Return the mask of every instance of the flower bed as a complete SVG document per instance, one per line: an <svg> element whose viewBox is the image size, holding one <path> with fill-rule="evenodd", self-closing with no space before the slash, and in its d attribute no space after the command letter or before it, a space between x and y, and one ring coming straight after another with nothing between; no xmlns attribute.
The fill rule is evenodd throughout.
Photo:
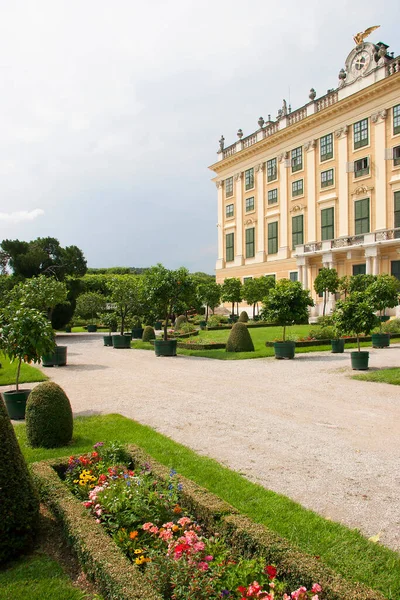
<svg viewBox="0 0 400 600"><path fill-rule="evenodd" d="M295 347L309 347L330 345L331 339L320 340L312 339L310 340L301 340L295 341ZM346 343L357 343L357 337L348 337L342 336ZM360 342L367 342L372 341L372 336L360 336ZM274 347L274 342L268 341L264 343L266 347ZM393 333L395 334L390 334L390 339L400 338L400 334Z"/></svg>
<svg viewBox="0 0 400 600"><path fill-rule="evenodd" d="M326 567L317 558L304 554L263 526L255 524L219 498L163 466L152 461L150 469L148 456L134 446L129 447L132 468L116 466L121 461L120 450L114 446L109 450L98 449L95 453L81 457L71 457L62 462L54 460L33 464L33 474L43 500L63 524L67 537L73 546L84 569L106 597L119 600L204 599L229 598L242 600L249 598L316 600L383 600L383 596L361 585L349 583ZM63 473L75 496L69 491L58 475ZM284 588L298 588L288 597ZM276 579L277 574L285 580L285 585ZM107 467L106 457L113 462ZM125 552L124 556L114 542ZM300 584L308 587L309 593Z"/></svg>

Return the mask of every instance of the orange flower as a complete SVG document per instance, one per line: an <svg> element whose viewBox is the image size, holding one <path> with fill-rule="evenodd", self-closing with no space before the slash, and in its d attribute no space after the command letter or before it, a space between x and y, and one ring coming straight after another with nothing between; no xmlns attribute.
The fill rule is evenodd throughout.
<svg viewBox="0 0 400 600"><path fill-rule="evenodd" d="M132 531L132 533L131 531L129 535L130 539L134 540L132 539L134 539L138 536L138 532L136 531Z"/></svg>
<svg viewBox="0 0 400 600"><path fill-rule="evenodd" d="M180 514L182 511L181 507L178 504L174 507L173 512L176 514Z"/></svg>

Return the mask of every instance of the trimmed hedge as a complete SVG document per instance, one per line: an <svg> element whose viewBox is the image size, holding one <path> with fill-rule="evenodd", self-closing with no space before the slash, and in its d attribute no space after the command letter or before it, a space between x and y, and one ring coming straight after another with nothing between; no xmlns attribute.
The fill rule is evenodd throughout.
<svg viewBox="0 0 400 600"><path fill-rule="evenodd" d="M0 397L0 433L1 449L0 472L0 564L29 549L35 537L39 514L39 501L24 459L21 452L14 430L4 404L2 397Z"/></svg>
<svg viewBox="0 0 400 600"><path fill-rule="evenodd" d="M246 311L242 311L239 316L238 322L245 323L247 323L249 321L249 317L247 312Z"/></svg>
<svg viewBox="0 0 400 600"><path fill-rule="evenodd" d="M73 432L73 417L71 405L67 396L61 387L57 384L50 381L46 381L35 387L29 395L26 407L26 430L29 446L34 447L54 448L67 445L71 441Z"/></svg>
<svg viewBox="0 0 400 600"><path fill-rule="evenodd" d="M319 346L330 345L332 339L318 340L312 340L295 341L295 347L308 347ZM346 343L357 343L357 337L347 337L342 339L344 339ZM360 339L361 342L367 342L372 341L372 336L361 336ZM266 347L274 347L274 342L267 341L265 344ZM400 334L390 334L390 339L400 338Z"/></svg>
<svg viewBox="0 0 400 600"><path fill-rule="evenodd" d="M197 343L191 344L187 342L178 342L177 345L178 348L193 350L210 350L225 349L227 344L223 343Z"/></svg>
<svg viewBox="0 0 400 600"><path fill-rule="evenodd" d="M233 326L230 334L226 343L226 352L249 352L255 350L253 342L247 327L245 323L238 322Z"/></svg>
<svg viewBox="0 0 400 600"><path fill-rule="evenodd" d="M142 337L142 341L144 342L148 342L155 339L156 337L154 329L152 326L146 326L144 329Z"/></svg>
<svg viewBox="0 0 400 600"><path fill-rule="evenodd" d="M315 582L321 583L325 600L385 600L380 592L374 591L361 584L349 582L324 564L321 560L301 551L294 545L266 527L255 523L241 514L229 504L183 476L178 477L183 487L181 493L181 506L200 520L209 533L216 532L223 534L235 553L249 556L255 553L261 555L268 562L277 566L279 576L286 580L292 588L300 583L310 587ZM40 462L32 465L33 474L43 500L62 523L68 540L77 554L83 568L105 596L114 600L161 600L142 578L138 568L125 557L100 525L83 509L80 501L69 491L55 472L67 467L67 457L60 466L60 459ZM136 469L150 463L153 474L168 481L170 469L154 460L140 448L130 444L129 449Z"/></svg>

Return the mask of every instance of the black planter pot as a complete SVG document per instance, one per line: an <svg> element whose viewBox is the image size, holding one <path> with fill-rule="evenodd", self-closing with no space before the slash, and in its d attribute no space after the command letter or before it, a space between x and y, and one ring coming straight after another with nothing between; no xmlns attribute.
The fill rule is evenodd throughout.
<svg viewBox="0 0 400 600"><path fill-rule="evenodd" d="M67 333L71 333L71 327L67 326L66 328L65 326L65 332Z"/></svg>
<svg viewBox="0 0 400 600"><path fill-rule="evenodd" d="M97 325L92 325L92 324L87 326L87 331L90 332L97 332Z"/></svg>
<svg viewBox="0 0 400 600"><path fill-rule="evenodd" d="M103 340L104 346L113 346L112 335L105 335L104 337L103 335Z"/></svg>
<svg viewBox="0 0 400 600"><path fill-rule="evenodd" d="M390 345L390 334L386 333L374 333L376 334L372 334L372 346L375 348L382 348L389 347Z"/></svg>
<svg viewBox="0 0 400 600"><path fill-rule="evenodd" d="M295 355L295 341L279 341L274 343L274 350L276 359L293 359Z"/></svg>
<svg viewBox="0 0 400 600"><path fill-rule="evenodd" d="M154 325L154 329L157 330L161 330L162 328L162 322L160 321L156 321Z"/></svg>
<svg viewBox="0 0 400 600"><path fill-rule="evenodd" d="M154 340L155 356L176 356L177 352L176 353L177 345L177 339L163 340L158 339Z"/></svg>
<svg viewBox="0 0 400 600"><path fill-rule="evenodd" d="M112 343L114 348L121 349L125 349L130 348L131 337L130 333L129 335L112 335Z"/></svg>
<svg viewBox="0 0 400 600"><path fill-rule="evenodd" d="M42 366L46 367L59 366L65 366L67 363L67 346L56 346L54 352L51 354L47 354L42 356Z"/></svg>
<svg viewBox="0 0 400 600"><path fill-rule="evenodd" d="M367 351L353 351L355 352L351 352L351 365L353 370L368 370L369 358L369 352Z"/></svg>
<svg viewBox="0 0 400 600"><path fill-rule="evenodd" d="M132 338L139 339L141 339L143 334L144 328L140 327L141 328L132 328L132 335L131 333Z"/></svg>
<svg viewBox="0 0 400 600"><path fill-rule="evenodd" d="M334 353L344 353L345 341L342 337L338 339L332 339L331 342L331 352Z"/></svg>
<svg viewBox="0 0 400 600"><path fill-rule="evenodd" d="M17 391L14 390L12 391L3 392L3 397L9 417L13 420L21 420L25 418L26 403L29 395L31 391L30 389L21 389Z"/></svg>

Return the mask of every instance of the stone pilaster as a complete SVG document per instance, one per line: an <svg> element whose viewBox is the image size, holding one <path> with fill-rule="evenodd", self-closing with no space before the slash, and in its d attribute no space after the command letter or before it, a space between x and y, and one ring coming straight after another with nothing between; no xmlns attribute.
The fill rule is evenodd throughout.
<svg viewBox="0 0 400 600"><path fill-rule="evenodd" d="M386 196L386 163L385 158L386 136L386 126L387 110L382 110L371 115L371 120L375 125L375 147L374 156L375 178L375 230L384 229L388 227L387 220L387 209L385 200Z"/></svg>
<svg viewBox="0 0 400 600"><path fill-rule="evenodd" d="M236 188L235 192L236 204L236 242L235 244L236 248L234 262L234 266L241 266L244 264L243 251L243 199L242 182L243 174L244 173L240 172L234 175L234 180Z"/></svg>
<svg viewBox="0 0 400 600"><path fill-rule="evenodd" d="M345 236L349 235L348 210L349 197L347 165L348 159L348 139L347 141L348 130L347 125L335 131L335 136L338 140L338 169L339 183L338 187L339 203L339 223L338 225L339 237Z"/></svg>
<svg viewBox="0 0 400 600"><path fill-rule="evenodd" d="M264 207L265 179L265 163L261 163L255 166L256 176L257 202L257 218L258 222L257 224L256 249L255 262L265 262L266 258L265 251L265 230Z"/></svg>

